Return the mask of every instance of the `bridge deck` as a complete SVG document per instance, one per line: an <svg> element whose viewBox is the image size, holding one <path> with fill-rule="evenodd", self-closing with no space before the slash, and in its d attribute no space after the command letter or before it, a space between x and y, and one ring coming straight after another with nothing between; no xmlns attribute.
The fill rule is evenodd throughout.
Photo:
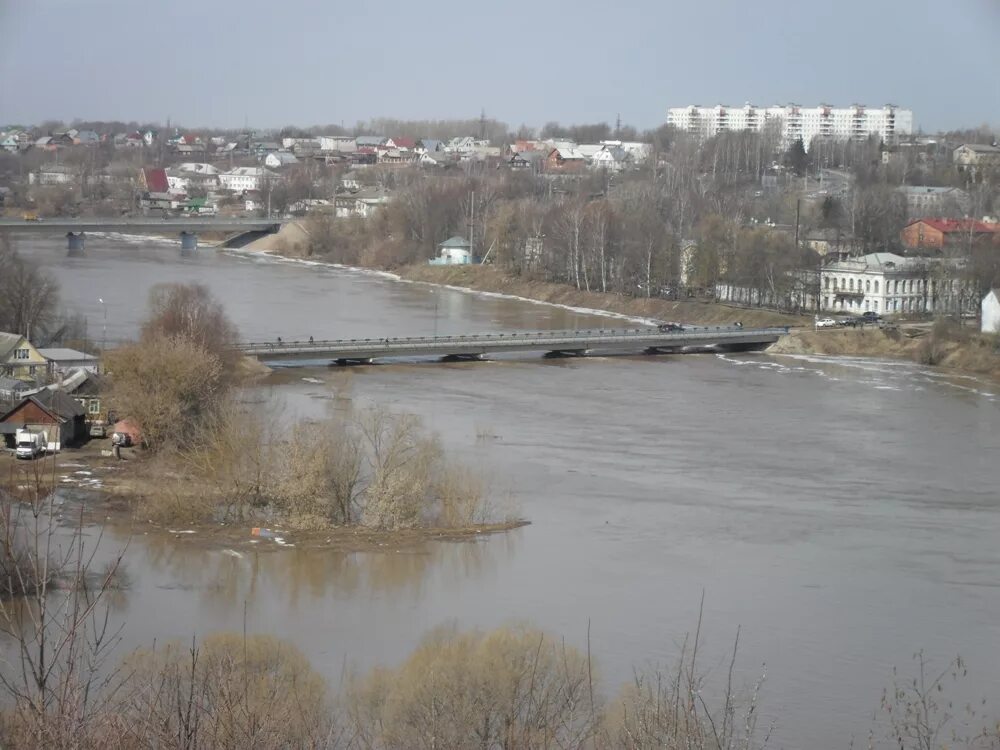
<svg viewBox="0 0 1000 750"><path fill-rule="evenodd" d="M63 217L30 221L19 219L0 219L0 231L23 233L112 232L145 231L171 234L180 232L266 230L277 229L281 223L281 219L192 217L179 218L124 217L120 218L69 218Z"/></svg>
<svg viewBox="0 0 1000 750"><path fill-rule="evenodd" d="M787 328L691 327L680 331L662 332L655 328L560 331L524 331L453 336L349 339L303 342L257 342L241 344L238 350L261 361L294 361L299 360L357 362L394 357L479 357L491 354L537 352L584 354L591 352L619 353L649 351L679 351L717 347L750 349L761 348L776 341L787 332Z"/></svg>

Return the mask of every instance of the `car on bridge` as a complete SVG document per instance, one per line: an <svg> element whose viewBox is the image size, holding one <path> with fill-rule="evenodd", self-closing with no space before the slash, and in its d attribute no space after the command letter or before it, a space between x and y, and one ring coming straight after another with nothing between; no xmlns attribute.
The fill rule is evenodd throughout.
<svg viewBox="0 0 1000 750"><path fill-rule="evenodd" d="M673 322L665 322L657 325L658 330L661 332L675 332L684 330L684 326L679 323Z"/></svg>

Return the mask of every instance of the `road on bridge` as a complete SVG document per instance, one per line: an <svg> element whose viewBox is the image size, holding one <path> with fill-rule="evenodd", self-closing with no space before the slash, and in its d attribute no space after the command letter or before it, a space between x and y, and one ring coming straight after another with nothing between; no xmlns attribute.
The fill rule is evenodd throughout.
<svg viewBox="0 0 1000 750"><path fill-rule="evenodd" d="M207 231L240 231L263 230L277 231L283 220L275 218L241 218L193 217L179 218L130 217L86 218L57 217L34 220L12 219L0 219L0 231L23 233L61 233L143 231L162 233L173 233Z"/></svg>
<svg viewBox="0 0 1000 750"><path fill-rule="evenodd" d="M491 354L541 352L551 355L582 356L589 354L640 353L654 354L691 351L720 350L732 351L762 349L789 332L785 327L750 329L735 327L687 327L673 331L662 331L657 328L575 330L571 331L523 331L455 336L347 339L318 341L297 341L251 342L239 345L238 349L244 354L266 362L324 361L342 364L369 363L377 359L426 357L450 359L481 359Z"/></svg>

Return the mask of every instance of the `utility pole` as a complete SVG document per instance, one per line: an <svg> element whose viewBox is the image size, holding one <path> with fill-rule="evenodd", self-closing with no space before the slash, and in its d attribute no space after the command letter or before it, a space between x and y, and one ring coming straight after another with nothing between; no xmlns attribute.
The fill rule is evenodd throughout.
<svg viewBox="0 0 1000 750"><path fill-rule="evenodd" d="M470 210L470 261L474 254L474 239L475 229L474 225L475 217L475 192L471 191Z"/></svg>

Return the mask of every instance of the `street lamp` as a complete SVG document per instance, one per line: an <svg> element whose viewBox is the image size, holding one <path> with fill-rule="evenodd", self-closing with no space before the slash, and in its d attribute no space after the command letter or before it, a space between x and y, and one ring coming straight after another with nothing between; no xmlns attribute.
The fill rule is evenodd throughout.
<svg viewBox="0 0 1000 750"><path fill-rule="evenodd" d="M107 316L107 308L103 298L98 298L98 302L102 305L103 311L103 324L102 331L101 354L103 358L105 352L106 340Z"/></svg>

